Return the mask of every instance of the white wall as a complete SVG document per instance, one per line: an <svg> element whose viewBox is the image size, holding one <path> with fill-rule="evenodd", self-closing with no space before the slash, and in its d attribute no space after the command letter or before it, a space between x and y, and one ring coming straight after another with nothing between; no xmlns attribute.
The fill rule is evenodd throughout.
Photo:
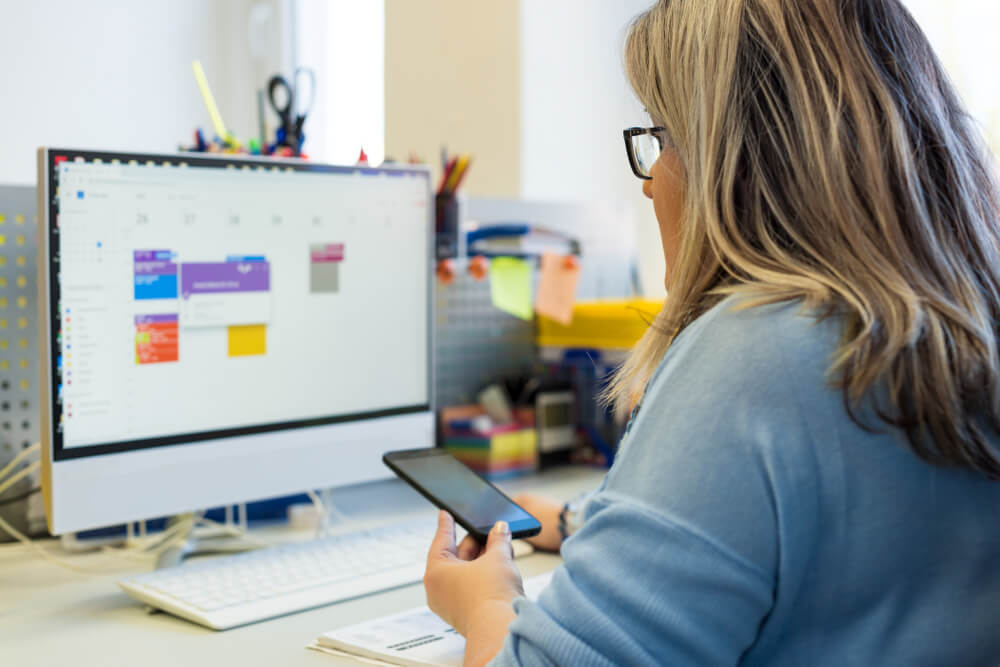
<svg viewBox="0 0 1000 667"><path fill-rule="evenodd" d="M1000 157L1000 77L996 76L996 65L1000 58L1000 40L996 39L996 29L1000 22L1000 4L992 0L952 0L948 2L937 0L904 0L932 44L968 109L981 128L995 156Z"/></svg>
<svg viewBox="0 0 1000 667"><path fill-rule="evenodd" d="M622 48L626 27L634 16L648 8L652 0L542 0L521 2L521 114L521 195L527 198L560 199L584 201L629 202L634 209L641 285L645 295L662 296L665 267L652 205L641 193L641 181L632 174L627 162L622 135L624 127L649 125L649 119L627 85L622 66Z"/></svg>
<svg viewBox="0 0 1000 667"><path fill-rule="evenodd" d="M314 69L317 85L316 96L305 125L306 151L312 160L353 165L363 147L371 164L380 164L385 156L385 39L386 29L384 0L297 0L295 36L296 64Z"/></svg>
<svg viewBox="0 0 1000 667"><path fill-rule="evenodd" d="M231 132L243 141L257 132L256 71L274 72L282 61L281 39L271 39L265 61L256 66L249 49L248 19L254 0L88 0L84 3L70 0L0 0L0 25L4 26L0 49L0 125L4 142L0 149L0 183L31 184L35 182L35 150L39 145L174 152L180 143L189 144L196 125L211 133L211 124L196 85L190 64L200 58L223 116ZM281 31L282 0L267 0L274 8L274 31Z"/></svg>

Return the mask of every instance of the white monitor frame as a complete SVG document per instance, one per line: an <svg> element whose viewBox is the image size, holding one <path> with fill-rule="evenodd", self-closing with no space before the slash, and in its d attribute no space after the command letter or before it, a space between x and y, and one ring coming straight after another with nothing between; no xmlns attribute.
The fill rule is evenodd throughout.
<svg viewBox="0 0 1000 667"><path fill-rule="evenodd" d="M122 159L169 161L219 160L229 163L272 166L276 164L302 166L301 161L282 161L225 156L216 158L187 155L128 154L72 149L40 148L38 152L38 259L42 484L49 529L54 535L301 492L305 490L348 485L393 477L380 460L386 451L434 445L433 271L428 270L427 355L428 402L425 409L383 416L124 451L57 459L54 453L52 307L50 248L51 154L96 154ZM425 173L427 180L428 211L426 256L431 263L433 247L433 214L429 169L408 165L400 169ZM377 171L399 171L393 167L378 167Z"/></svg>

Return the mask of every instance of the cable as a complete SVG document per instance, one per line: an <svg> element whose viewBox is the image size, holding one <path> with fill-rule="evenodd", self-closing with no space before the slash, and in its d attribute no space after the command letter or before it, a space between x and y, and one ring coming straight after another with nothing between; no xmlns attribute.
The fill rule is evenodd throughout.
<svg viewBox="0 0 1000 667"><path fill-rule="evenodd" d="M149 543L141 546L123 547L103 547L101 553L120 557L133 561L149 562L166 550L188 539L190 531L198 524L219 524L198 514L191 514L185 516L175 524L149 539ZM16 529L0 516L0 529L7 533L23 544L38 552L42 557L59 567L81 574L97 576L104 576L115 573L117 569L99 570L84 568L56 557L38 543ZM246 535L236 535L262 546L271 546ZM238 528L233 528L236 533L240 532ZM13 498L4 502L13 502Z"/></svg>
<svg viewBox="0 0 1000 667"><path fill-rule="evenodd" d="M306 493L319 513L319 520L316 527L316 538L326 534L329 526L328 521L329 511L326 505L322 501L315 491L307 489Z"/></svg>
<svg viewBox="0 0 1000 667"><path fill-rule="evenodd" d="M28 491L6 499L0 500L0 507L15 503L24 500L37 493L41 492L41 487L37 487Z"/></svg>
<svg viewBox="0 0 1000 667"><path fill-rule="evenodd" d="M0 493L1 493L32 472L41 467L41 461L37 461L22 469L8 478L4 481L0 483Z"/></svg>
<svg viewBox="0 0 1000 667"><path fill-rule="evenodd" d="M105 546L100 549L103 553L130 559L134 561L148 562L170 548L178 544L182 544L189 538L189 534L198 519L193 515L187 515L160 533L153 536L148 540L148 544L134 544L123 547L111 546Z"/></svg>
<svg viewBox="0 0 1000 667"><path fill-rule="evenodd" d="M250 544L262 547L267 547L272 545L249 535L245 530L236 525L228 524L220 522L204 517L198 522L204 525L209 525L213 527L220 528L225 531L228 536L243 540Z"/></svg>
<svg viewBox="0 0 1000 667"><path fill-rule="evenodd" d="M30 547L36 551L47 560L60 567L82 574L100 576L104 576L111 573L112 571L90 570L62 560L54 556L36 542L32 540L10 525L7 521L0 517L0 528L16 539L20 542Z"/></svg>
<svg viewBox="0 0 1000 667"><path fill-rule="evenodd" d="M35 443L18 453L0 472L0 479L4 478L10 471L12 471L21 460L40 449L40 443Z"/></svg>

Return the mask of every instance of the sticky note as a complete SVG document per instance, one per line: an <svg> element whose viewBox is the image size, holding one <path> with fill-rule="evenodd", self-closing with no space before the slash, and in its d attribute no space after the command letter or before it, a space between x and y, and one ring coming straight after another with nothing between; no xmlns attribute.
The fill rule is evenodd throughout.
<svg viewBox="0 0 1000 667"><path fill-rule="evenodd" d="M266 325L261 324L257 325L232 325L228 327L228 356L233 357L262 355L266 354Z"/></svg>
<svg viewBox="0 0 1000 667"><path fill-rule="evenodd" d="M508 257L493 258L490 264L490 286L492 303L495 307L516 317L527 320L532 320L531 267L527 262L520 259Z"/></svg>
<svg viewBox="0 0 1000 667"><path fill-rule="evenodd" d="M580 272L579 264L575 261L567 261L566 257L549 252L542 254L538 288L534 311L567 326L572 322L572 314Z"/></svg>

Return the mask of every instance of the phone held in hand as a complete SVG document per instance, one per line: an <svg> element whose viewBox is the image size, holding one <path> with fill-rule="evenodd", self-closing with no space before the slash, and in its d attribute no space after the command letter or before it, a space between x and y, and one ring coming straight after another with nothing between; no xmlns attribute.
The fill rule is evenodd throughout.
<svg viewBox="0 0 1000 667"><path fill-rule="evenodd" d="M391 452L383 455L383 461L393 472L436 506L449 512L462 527L480 543L485 543L488 533L497 521L507 521L513 538L531 537L538 534L542 528L540 522L511 500L496 487L463 464L443 448L426 448Z"/></svg>

